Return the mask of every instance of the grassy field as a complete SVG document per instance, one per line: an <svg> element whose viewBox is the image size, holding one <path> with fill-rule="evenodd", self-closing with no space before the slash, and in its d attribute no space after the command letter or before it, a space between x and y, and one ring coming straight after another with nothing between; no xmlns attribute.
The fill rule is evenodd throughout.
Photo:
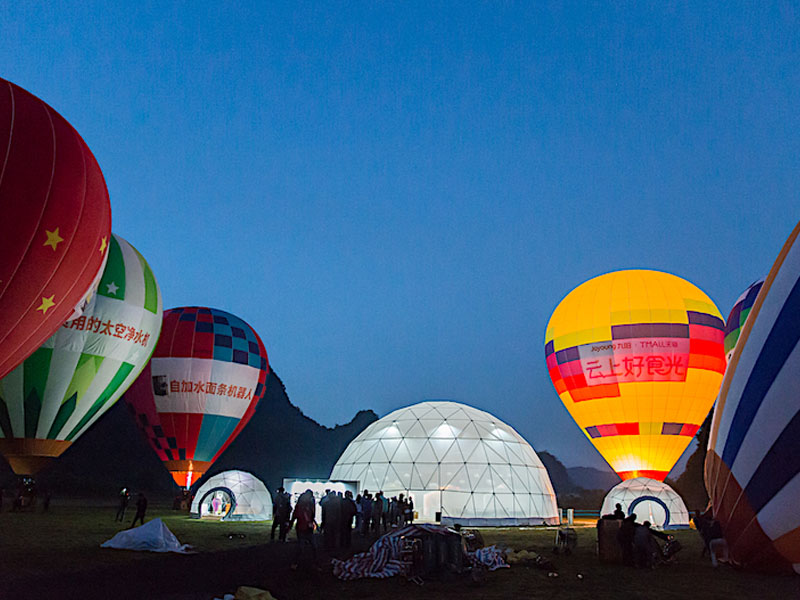
<svg viewBox="0 0 800 600"><path fill-rule="evenodd" d="M113 522L114 507L53 507L50 513L0 513L0 598L152 598L168 600L208 599L235 591L237 585L251 585L271 590L278 600L326 598L460 598L502 599L575 598L720 598L787 599L800 598L800 577L771 577L739 572L725 566L714 570L707 559L700 558L701 543L695 531L681 531L676 535L684 546L677 563L650 571L600 564L595 555L595 530L592 526L578 528L578 547L570 557L552 554L554 531L549 528L483 529L484 540L519 550L526 549L545 554L557 565L559 577L549 577L546 571L520 564L491 573L481 584L455 574L428 581L421 587L401 579L340 582L331 575L326 556L320 555L319 570L305 567L292 572L289 567L295 549L294 544L268 544L269 523L228 523L197 521L157 506L147 518L162 517L181 542L192 544L199 553L186 556L107 550L98 547L121 528ZM228 533L245 534L244 538L229 539ZM363 549L369 542L359 540Z"/></svg>

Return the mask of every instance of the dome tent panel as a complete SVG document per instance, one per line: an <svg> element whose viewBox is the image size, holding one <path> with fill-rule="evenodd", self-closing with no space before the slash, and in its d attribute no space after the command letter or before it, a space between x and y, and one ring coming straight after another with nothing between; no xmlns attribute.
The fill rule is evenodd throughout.
<svg viewBox="0 0 800 600"><path fill-rule="evenodd" d="M220 473L208 479L198 490L192 503L191 511L192 517L199 518L211 514L218 516L223 520L257 521L272 519L272 501L271 494L263 483L249 472L233 470ZM219 504L230 501L230 506L226 507Z"/></svg>
<svg viewBox="0 0 800 600"><path fill-rule="evenodd" d="M624 513L628 515L633 513L637 515L637 522L650 521L653 527L661 529L689 528L689 514L684 502L678 494L667 484L653 479L639 477L624 481L612 488L606 496L602 505L601 514L610 514L614 512L616 503L620 504Z"/></svg>
<svg viewBox="0 0 800 600"><path fill-rule="evenodd" d="M459 523L463 525L501 525L556 524L558 520L556 500L547 472L533 449L515 430L488 413L462 404L448 401L428 401L397 410L368 426L345 450L331 472L331 479L358 480L362 490L383 491L385 497L410 495L421 521L434 521L439 513L443 523ZM394 440L395 453L364 451L368 447L381 444L388 439Z"/></svg>

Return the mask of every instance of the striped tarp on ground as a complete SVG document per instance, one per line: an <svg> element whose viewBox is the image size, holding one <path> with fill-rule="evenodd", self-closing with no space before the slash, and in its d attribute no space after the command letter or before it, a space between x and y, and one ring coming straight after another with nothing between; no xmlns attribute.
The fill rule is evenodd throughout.
<svg viewBox="0 0 800 600"><path fill-rule="evenodd" d="M403 537L419 537L425 535L459 535L449 528L430 524L412 524L386 534L377 540L367 552L357 554L345 561L332 558L333 574L341 580L352 580L362 578L387 578L402 573L403 567L400 558ZM490 570L509 567L498 548L491 546L467 553L467 559L472 566L482 565Z"/></svg>

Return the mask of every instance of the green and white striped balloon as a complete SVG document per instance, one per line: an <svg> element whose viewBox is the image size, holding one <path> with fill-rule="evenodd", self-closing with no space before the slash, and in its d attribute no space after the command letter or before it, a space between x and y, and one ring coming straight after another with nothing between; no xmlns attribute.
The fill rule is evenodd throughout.
<svg viewBox="0 0 800 600"><path fill-rule="evenodd" d="M25 442L51 440L74 441L118 400L143 369L156 346L162 323L162 299L158 285L148 264L135 248L117 234L112 234L108 259L97 293L90 301L82 316L66 323L33 354L0 382L0 443L0 449L5 455L20 453L18 443L15 451L8 451L8 442L14 438L25 438ZM36 444L26 443L24 453L37 453ZM56 453L45 451L39 453L54 456L63 451L68 443Z"/></svg>

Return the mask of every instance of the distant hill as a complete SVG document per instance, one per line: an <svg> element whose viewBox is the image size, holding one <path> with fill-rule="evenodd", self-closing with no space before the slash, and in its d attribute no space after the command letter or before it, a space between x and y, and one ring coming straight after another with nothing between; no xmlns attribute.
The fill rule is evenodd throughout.
<svg viewBox="0 0 800 600"><path fill-rule="evenodd" d="M579 494L582 490L571 478L566 467L553 455L545 450L537 451L537 454L547 470L556 495L559 499L572 495Z"/></svg>
<svg viewBox="0 0 800 600"><path fill-rule="evenodd" d="M232 468L251 471L264 481L270 489L275 489L285 477L299 476L313 478L327 477L336 461L349 442L369 424L378 418L373 411L360 411L349 424L329 428L318 424L290 402L283 383L273 370L267 380L265 395L251 420L212 467L207 476ZM158 494L173 494L178 490L170 476L138 430L124 401L120 400L63 455L36 476L40 485L52 489L56 495L115 495L121 485ZM14 484L14 476L6 462L0 459L0 482L5 488Z"/></svg>
<svg viewBox="0 0 800 600"><path fill-rule="evenodd" d="M572 482L584 489L608 491L614 486L621 482L621 478L612 470L601 470L589 467L571 467L566 470Z"/></svg>

